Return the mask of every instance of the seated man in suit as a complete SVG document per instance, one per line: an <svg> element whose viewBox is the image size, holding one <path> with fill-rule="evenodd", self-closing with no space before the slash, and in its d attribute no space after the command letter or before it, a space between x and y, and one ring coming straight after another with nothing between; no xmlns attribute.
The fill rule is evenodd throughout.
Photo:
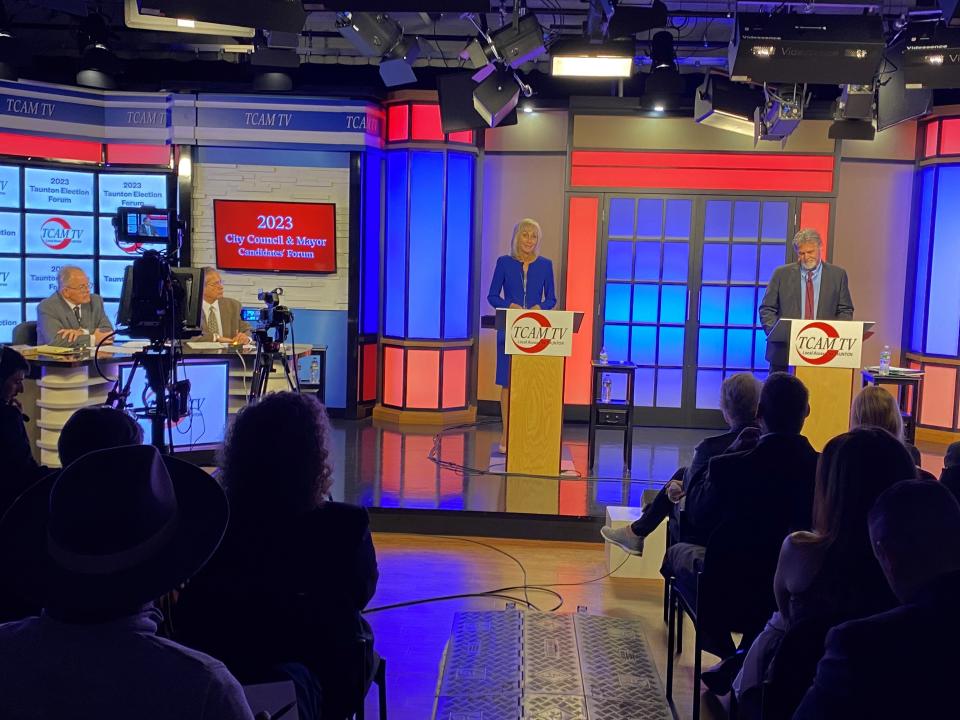
<svg viewBox="0 0 960 720"><path fill-rule="evenodd" d="M769 582L760 583L769 590L771 603L773 599L773 578L781 542L789 532L810 528L818 454L801 433L809 409L807 388L795 377L785 373L771 373L761 391L757 415L760 427L757 445L749 450L713 457L702 481L691 488L687 496L685 520L679 541L667 549L660 572L666 578L674 577L687 596L694 598L698 572L702 569L709 537L722 524L738 526L748 533L762 522L765 536L773 538L766 562L769 566ZM703 646L706 650L731 661L703 674L704 683L719 695L727 692L744 657L735 650L728 628L706 629ZM753 638L744 636L741 646L748 648ZM744 562L762 562L757 558L744 558Z"/></svg>
<svg viewBox="0 0 960 720"><path fill-rule="evenodd" d="M761 385L751 373L737 373L724 380L721 387L720 408L724 418L730 428L728 432L707 438L697 445L690 466L679 469L635 522L621 528L601 527L601 534L606 541L616 544L629 554L642 555L645 537L654 531L665 518L671 518L670 532L674 538L685 536L682 526L684 519L680 504L681 497L700 482L707 469L708 462L714 457L741 446L733 444L745 428L755 428L758 403Z"/></svg>
<svg viewBox="0 0 960 720"><path fill-rule="evenodd" d="M241 306L239 301L223 296L223 283L220 273L213 267L204 268L204 282L201 323L202 335L195 339L205 341L218 341L239 344L247 344L250 340L250 326L241 316Z"/></svg>
<svg viewBox="0 0 960 720"><path fill-rule="evenodd" d="M812 229L802 229L795 235L794 246L799 262L780 266L773 272L758 310L764 330L769 335L780 318L798 319L853 320L854 309L846 273L842 268L822 261L822 239L817 231ZM768 342L766 352L771 371L787 371L790 347L785 342Z"/></svg>
<svg viewBox="0 0 960 720"><path fill-rule="evenodd" d="M90 292L90 282L83 270L74 266L64 265L57 274L58 292L40 302L37 308L38 322L37 329L38 343L63 347L86 347L98 343L113 332L113 326L106 314L102 298ZM113 340L108 338L107 344Z"/></svg>
<svg viewBox="0 0 960 720"><path fill-rule="evenodd" d="M878 498L869 515L869 531L874 553L893 591L903 605L886 612L839 625L829 632L813 683L794 716L794 720L838 720L842 718L870 718L874 720L947 717L955 705L955 655L960 639L960 524L960 505L941 483L925 480L906 480L890 487Z"/></svg>

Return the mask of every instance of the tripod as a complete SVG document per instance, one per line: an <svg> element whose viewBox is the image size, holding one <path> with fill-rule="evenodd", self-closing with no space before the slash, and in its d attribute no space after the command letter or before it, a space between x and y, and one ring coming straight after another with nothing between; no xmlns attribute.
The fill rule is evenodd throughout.
<svg viewBox="0 0 960 720"><path fill-rule="evenodd" d="M156 403L153 407L146 406L134 412L139 416L149 419L151 427L151 444L164 454L172 452L173 446L172 428L169 422L178 420L187 413L186 404L190 386L187 380L177 382L175 375L176 363L175 350L173 346L166 346L162 340L154 340L149 347L134 354L131 370L122 388L119 387L119 380L107 396L107 404L122 410L126 407L133 381L139 368L143 368L146 373L148 387L154 392ZM165 429L168 434L168 440L164 438Z"/></svg>
<svg viewBox="0 0 960 720"><path fill-rule="evenodd" d="M251 402L263 396L266 392L270 376L273 371L274 364L278 359L282 365L286 381L291 391L299 391L298 383L294 382L286 353L282 349L282 343L287 334L285 322L274 326L276 333L275 337L271 337L269 333L270 327L259 329L254 332L257 348L248 400Z"/></svg>

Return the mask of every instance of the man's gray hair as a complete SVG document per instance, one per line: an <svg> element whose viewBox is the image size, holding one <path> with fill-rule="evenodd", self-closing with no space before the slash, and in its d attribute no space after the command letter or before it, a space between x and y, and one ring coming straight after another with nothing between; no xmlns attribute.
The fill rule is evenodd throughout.
<svg viewBox="0 0 960 720"><path fill-rule="evenodd" d="M750 373L742 372L733 375L724 380L721 387L720 407L725 413L729 421L735 426L740 426L755 422L762 384Z"/></svg>
<svg viewBox="0 0 960 720"><path fill-rule="evenodd" d="M63 289L68 281L71 273L78 272L86 275L82 268L71 265L64 265L59 269L57 276L58 289Z"/></svg>
<svg viewBox="0 0 960 720"><path fill-rule="evenodd" d="M815 244L822 247L823 243L822 239L818 231L812 228L805 228L798 231L795 236L793 242L794 247L797 248L804 245Z"/></svg>
<svg viewBox="0 0 960 720"><path fill-rule="evenodd" d="M220 271L216 268L211 266L205 266L202 268L202 272L205 276L211 273L215 273L220 276Z"/></svg>

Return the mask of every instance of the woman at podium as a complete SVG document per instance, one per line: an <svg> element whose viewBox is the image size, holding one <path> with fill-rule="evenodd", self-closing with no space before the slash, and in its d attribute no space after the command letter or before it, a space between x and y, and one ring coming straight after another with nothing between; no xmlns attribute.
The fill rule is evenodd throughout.
<svg viewBox="0 0 960 720"><path fill-rule="evenodd" d="M537 254L542 233L539 223L532 219L524 218L515 226L511 246L511 254L498 257L487 300L493 308L536 309L551 310L556 304L552 261ZM503 425L499 451L505 454L507 437L506 433L509 408L510 357L505 354L505 329L497 329L497 342L496 384L501 386L501 406Z"/></svg>

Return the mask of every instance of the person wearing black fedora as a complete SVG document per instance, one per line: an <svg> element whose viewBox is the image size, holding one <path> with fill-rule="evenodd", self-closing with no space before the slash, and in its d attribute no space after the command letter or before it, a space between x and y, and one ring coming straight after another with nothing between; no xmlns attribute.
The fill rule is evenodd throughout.
<svg viewBox="0 0 960 720"><path fill-rule="evenodd" d="M154 447L140 445L91 452L24 492L0 522L0 571L26 596L45 607L42 615L0 626L0 717L7 719L112 718L187 718L252 720L240 685L220 661L155 634L162 617L152 602L185 582L205 564L219 544L227 525L228 509L223 491L209 475L186 462L161 456Z"/></svg>

